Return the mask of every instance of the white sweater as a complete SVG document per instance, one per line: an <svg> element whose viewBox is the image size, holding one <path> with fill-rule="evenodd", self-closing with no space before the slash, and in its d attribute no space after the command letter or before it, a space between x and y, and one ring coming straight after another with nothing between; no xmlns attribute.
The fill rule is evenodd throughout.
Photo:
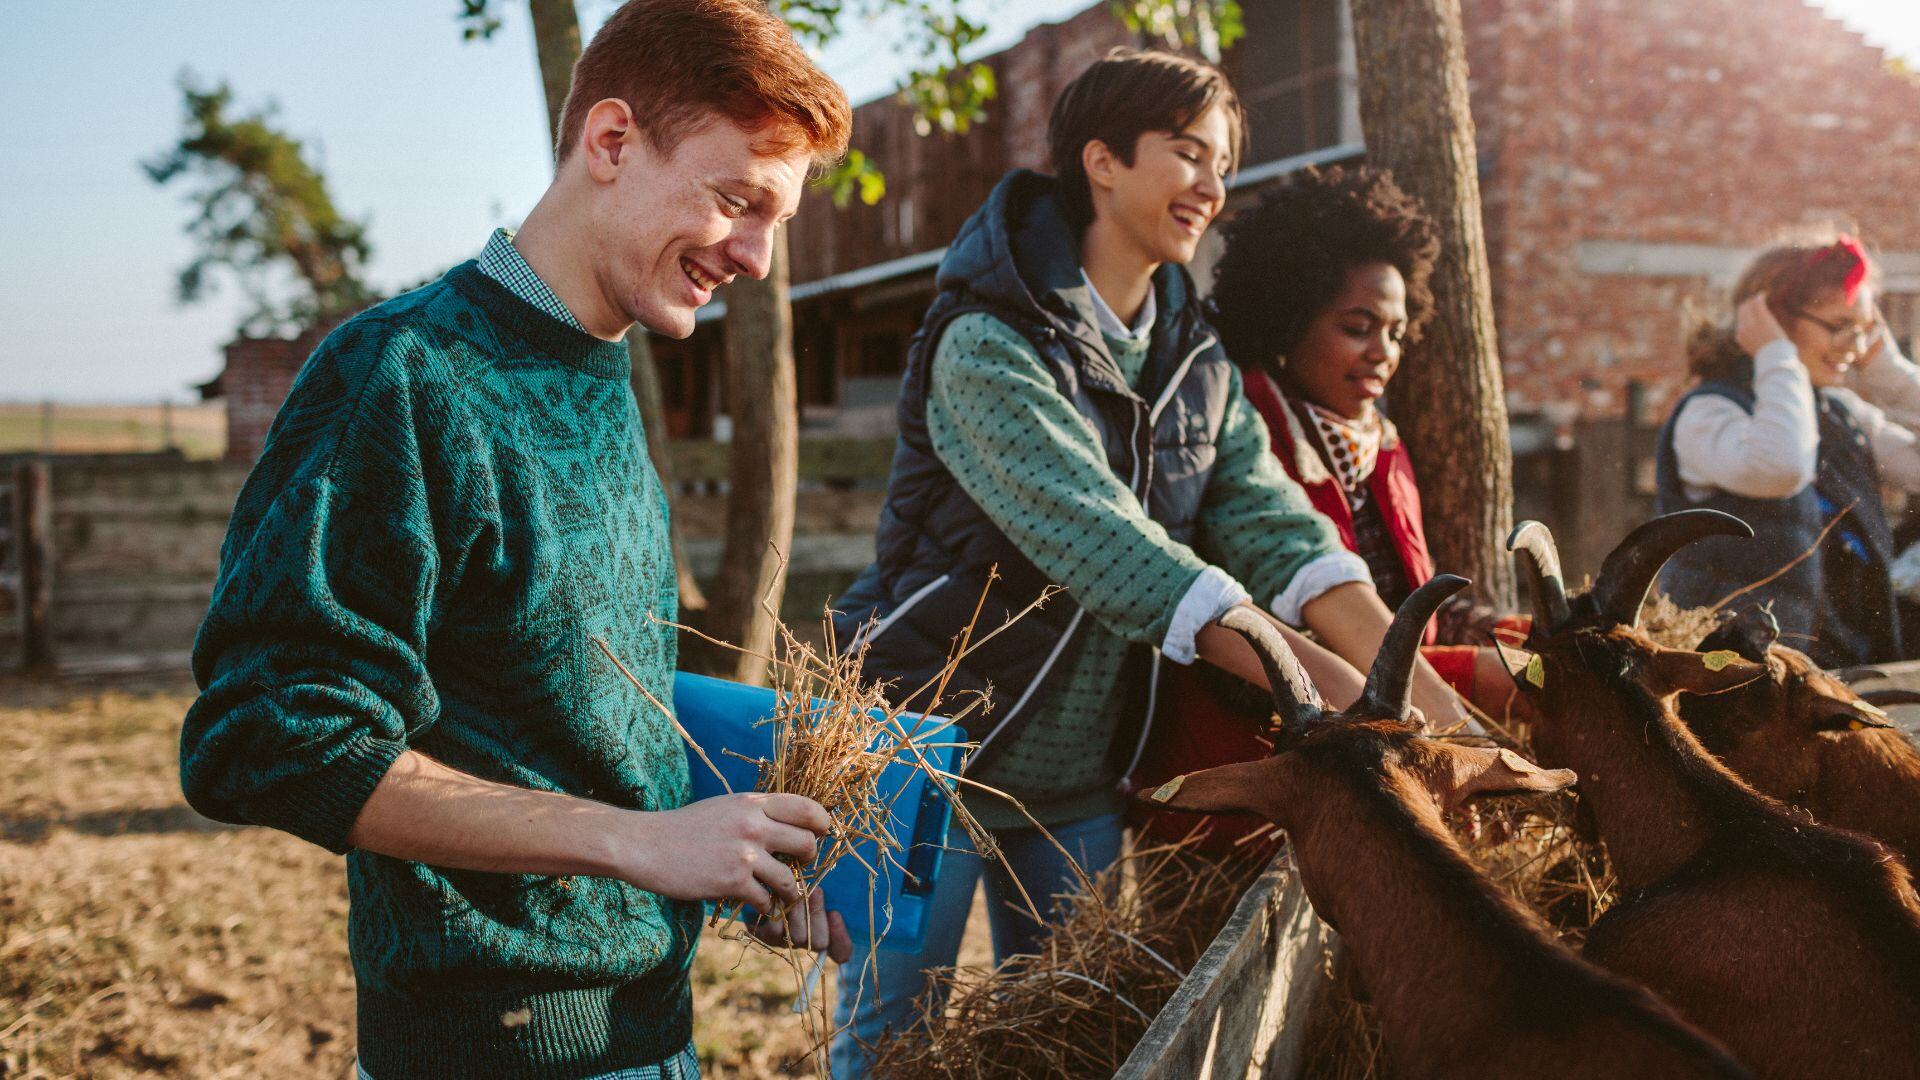
<svg viewBox="0 0 1920 1080"><path fill-rule="evenodd" d="M1792 344L1782 338L1762 347L1754 358L1754 409L1750 414L1728 399L1710 396L1695 397L1682 408L1675 422L1674 447L1680 478L1690 496L1703 497L1716 488L1749 498L1776 499L1791 497L1814 480L1817 464L1818 410L1813 388ZM1920 487L1920 369L1889 343L1872 362L1849 371L1845 386L1828 391L1845 397L1875 453L1882 483L1911 493Z"/></svg>

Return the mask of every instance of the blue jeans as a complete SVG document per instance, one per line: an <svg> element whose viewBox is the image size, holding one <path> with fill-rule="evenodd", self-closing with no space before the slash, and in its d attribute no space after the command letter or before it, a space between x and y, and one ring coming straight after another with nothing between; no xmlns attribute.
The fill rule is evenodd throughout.
<svg viewBox="0 0 1920 1080"><path fill-rule="evenodd" d="M860 1042L876 1044L887 1031L902 1032L917 1019L916 1001L927 988L925 969L955 964L977 884L984 876L995 961L1015 954L1036 952L1044 930L1027 911L1004 866L983 860L962 828L956 825L948 836L948 849L934 884L923 945L917 954L881 948L872 952L873 966L869 971L867 941L856 942L851 963L842 966L835 1020L840 1030L831 1043L830 1060L835 1080L855 1080L866 1075L870 1060ZM996 830L993 837L1044 920L1050 919L1056 895L1074 890L1079 883L1059 853L1036 828ZM1121 816L1113 813L1048 830L1090 876L1110 866L1119 856L1123 834Z"/></svg>

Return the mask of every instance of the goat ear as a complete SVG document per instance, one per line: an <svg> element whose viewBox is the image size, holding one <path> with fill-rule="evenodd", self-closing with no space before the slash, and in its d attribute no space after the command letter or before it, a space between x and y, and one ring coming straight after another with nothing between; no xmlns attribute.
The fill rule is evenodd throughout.
<svg viewBox="0 0 1920 1080"><path fill-rule="evenodd" d="M1551 794L1573 786L1578 776L1568 769L1543 769L1511 750L1442 743L1450 760L1453 773L1449 804L1455 807L1475 797L1514 794Z"/></svg>
<svg viewBox="0 0 1920 1080"><path fill-rule="evenodd" d="M1734 650L1720 650L1704 652L1659 648L1644 657L1643 662L1652 678L1651 688L1660 693L1682 692L1699 695L1712 695L1736 689L1766 674L1768 667L1743 659Z"/></svg>
<svg viewBox="0 0 1920 1080"><path fill-rule="evenodd" d="M1698 651L1705 653L1728 650L1753 663L1764 664L1769 650L1778 640L1780 633L1779 624L1771 612L1763 608L1752 608L1741 613L1724 625L1718 628L1697 646Z"/></svg>
<svg viewBox="0 0 1920 1080"><path fill-rule="evenodd" d="M1864 701L1851 702L1836 702L1836 708L1823 713L1816 718L1814 731L1855 731L1867 729L1891 729L1897 727L1883 710Z"/></svg>
<svg viewBox="0 0 1920 1080"><path fill-rule="evenodd" d="M1531 654L1508 645L1497 635L1489 635L1504 668L1517 689L1524 694L1532 692L1544 685L1544 660L1537 654Z"/></svg>
<svg viewBox="0 0 1920 1080"><path fill-rule="evenodd" d="M1276 784L1277 757L1233 763L1177 776L1149 792L1144 792L1134 796L1141 806L1151 809L1215 814L1224 813L1261 813Z"/></svg>
<svg viewBox="0 0 1920 1080"><path fill-rule="evenodd" d="M1815 689L1822 700L1811 714L1811 726L1813 731L1855 731L1878 728L1892 728L1896 726L1888 715L1880 706L1883 702L1872 694L1856 695L1846 690L1836 694L1816 685ZM1911 697L1892 702L1898 704L1912 702Z"/></svg>

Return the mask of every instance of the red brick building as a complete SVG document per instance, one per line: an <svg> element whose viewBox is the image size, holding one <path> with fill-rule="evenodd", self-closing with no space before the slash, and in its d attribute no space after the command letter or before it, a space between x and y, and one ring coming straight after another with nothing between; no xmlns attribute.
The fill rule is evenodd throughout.
<svg viewBox="0 0 1920 1080"><path fill-rule="evenodd" d="M1644 385L1656 416L1685 381L1681 349L1689 305L1716 306L1745 259L1784 225L1830 221L1857 226L1887 270L1885 310L1911 351L1920 297L1920 85L1888 70L1881 52L1800 0L1463 0L1498 329L1516 427L1549 428L1621 412L1630 380ZM906 109L889 97L856 108L853 141L882 164L890 189L879 205L835 209L825 195L812 192L789 234L799 392L808 430L888 434L905 347L928 301L943 246L1009 167L1045 167L1045 120L1057 91L1091 61L1132 36L1098 3L1064 22L1037 27L1011 48L988 58L1002 90L989 119L962 138L919 137ZM1307 164L1363 155L1348 10L1343 0L1242 0L1247 34L1224 61L1250 112L1250 147L1228 209L1249 200L1262 182ZM299 365L325 330L292 341L240 340L227 348L227 370L214 382L230 399L230 459L250 462ZM725 411L721 374L723 301L704 308L692 339L653 341L674 437L708 437ZM1206 283L1212 237L1193 268Z"/></svg>
<svg viewBox="0 0 1920 1080"><path fill-rule="evenodd" d="M1825 221L1858 227L1888 271L1886 309L1903 340L1913 339L1920 282L1920 85L1888 71L1882 53L1801 0L1463 0L1499 337L1514 411L1555 422L1620 413L1629 381L1643 382L1657 414L1684 382L1681 345L1690 305L1715 306L1746 258L1784 226ZM811 195L789 236L802 407L813 424L851 432L886 431L906 343L929 296L942 245L1008 167L1044 167L1046 114L1059 87L1127 34L1101 3L1062 23L1039 26L1011 48L990 58L1002 90L990 120L961 139L918 138L903 107L886 98L856 108L854 144L879 159L890 186L881 205L835 210L823 195ZM1224 62L1250 109L1251 148L1229 208L1244 202L1263 181L1307 163L1362 155L1348 9L1338 0L1243 0L1247 33ZM710 305L689 342L656 342L677 435L705 435L719 402L720 304ZM1195 270L1204 282L1212 251L1204 247Z"/></svg>
<svg viewBox="0 0 1920 1080"><path fill-rule="evenodd" d="M1752 252L1792 224L1835 223L1858 229L1886 271L1884 309L1905 343L1913 340L1920 283L1920 84L1888 71L1883 53L1801 0L1585 0L1463 0L1498 327L1510 401L1515 410L1616 415L1628 380L1642 381L1657 416L1685 382L1681 344L1690 304L1723 311L1726 291Z"/></svg>
<svg viewBox="0 0 1920 1080"><path fill-rule="evenodd" d="M227 418L226 462L249 465L259 458L268 431L303 362L328 334L345 316L320 323L294 338L239 338L224 347L224 368L218 376L198 387L204 399L225 398Z"/></svg>

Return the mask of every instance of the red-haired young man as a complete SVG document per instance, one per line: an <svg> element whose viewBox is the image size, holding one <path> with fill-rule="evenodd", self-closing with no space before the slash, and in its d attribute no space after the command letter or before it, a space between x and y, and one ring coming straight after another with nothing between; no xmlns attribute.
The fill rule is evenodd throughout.
<svg viewBox="0 0 1920 1080"><path fill-rule="evenodd" d="M478 259L353 319L329 336L303 368L235 509L193 667L203 692L184 721L181 782L192 805L217 820L277 827L346 855L363 1077L692 1076L689 970L706 900L739 899L764 912L797 892L780 856L808 857L829 818L802 797L742 795L689 803L684 753L671 726L595 647L603 639L662 700L672 687L677 601L662 489L649 463L629 388L625 335L633 325L684 338L717 284L767 272L775 228L795 210L809 167L844 150L851 120L844 93L806 58L784 25L755 0L646 0L617 10L582 54L562 120L556 177L515 237L497 232ZM815 905L766 933L846 954L845 932Z"/></svg>

